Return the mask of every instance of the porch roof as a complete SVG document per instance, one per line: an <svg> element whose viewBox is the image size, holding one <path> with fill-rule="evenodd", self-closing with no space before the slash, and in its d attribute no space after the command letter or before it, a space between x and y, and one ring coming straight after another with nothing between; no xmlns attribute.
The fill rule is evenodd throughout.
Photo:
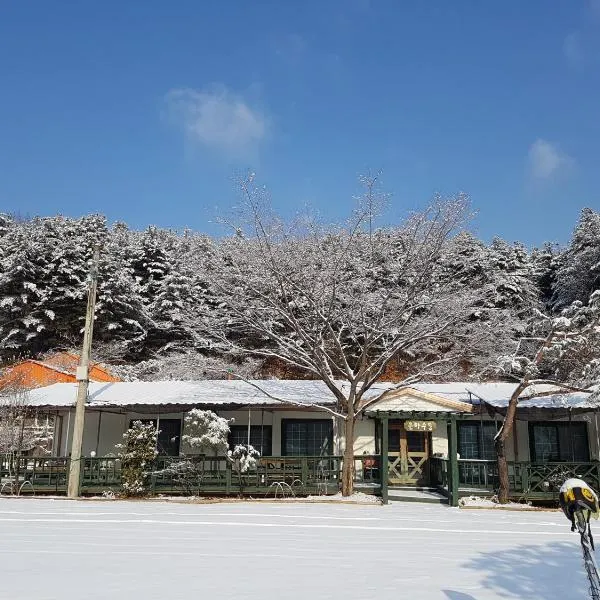
<svg viewBox="0 0 600 600"><path fill-rule="evenodd" d="M473 405L449 394L443 394L444 385L452 386L456 384L447 384L434 386L430 384L426 386L415 386L398 390L391 390L385 393L382 398L369 407L365 409L365 414L369 416L386 416L394 418L401 418L406 417L413 418L417 416L435 418L446 417L451 414L472 413L474 409ZM466 394L463 387L463 396Z"/></svg>

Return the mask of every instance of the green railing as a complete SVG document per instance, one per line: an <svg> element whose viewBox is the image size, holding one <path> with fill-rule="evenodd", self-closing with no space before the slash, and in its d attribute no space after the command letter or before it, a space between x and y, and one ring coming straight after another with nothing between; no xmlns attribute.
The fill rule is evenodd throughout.
<svg viewBox="0 0 600 600"><path fill-rule="evenodd" d="M66 491L69 459L62 457L26 457L7 454L9 455L0 455L0 493L5 494L30 493L34 492L36 488L43 489L48 492L61 493Z"/></svg>
<svg viewBox="0 0 600 600"><path fill-rule="evenodd" d="M583 478L594 490L600 490L600 461L584 462L565 462L535 463L520 461L518 462L508 462L509 485L511 498L526 499L553 500L558 498L558 491L563 482L570 477ZM498 470L496 461L458 459L459 485L460 495L473 494L495 494L498 489ZM449 460L440 458L431 458L432 485L448 491L448 474Z"/></svg>
<svg viewBox="0 0 600 600"><path fill-rule="evenodd" d="M148 467L146 483L149 494L175 494L190 495L203 494L230 495L245 494L282 496L337 493L340 487L342 460L340 456L300 457L261 457L254 468L243 473L228 457L189 457L159 457ZM3 494L66 493L70 459L63 457L19 457L8 455L0 455L0 485ZM121 487L121 460L115 457L82 458L81 481L82 494L99 494L110 491L118 493ZM379 486L380 457L376 455L363 455L355 457L355 478L357 482L372 487L375 492Z"/></svg>

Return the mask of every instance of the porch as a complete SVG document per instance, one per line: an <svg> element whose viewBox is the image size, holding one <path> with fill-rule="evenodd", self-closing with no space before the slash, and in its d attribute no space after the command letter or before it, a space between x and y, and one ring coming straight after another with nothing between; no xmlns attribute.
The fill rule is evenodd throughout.
<svg viewBox="0 0 600 600"><path fill-rule="evenodd" d="M256 469L247 473L239 473L227 457L165 457L158 457L149 470L148 483L148 495L280 497L301 497L311 495L333 495L340 491L342 460L340 456L316 457L265 457L260 459ZM453 484L451 460L433 456L430 460L430 482L427 490L416 486L409 487L403 501L438 501L444 496L450 504L456 505L460 497L471 495L490 496L497 492L498 477L496 461L456 459L457 484ZM570 477L582 478L595 489L600 489L600 461L560 463L536 463L521 461L509 462L510 496L514 501L534 501L553 502L558 500L558 490L563 481ZM0 495L65 495L66 491L70 459L65 457L17 457L5 455L0 458ZM87 496L121 491L121 460L114 457L83 458L82 481L82 493ZM380 469L382 455L356 455L354 465L356 490L393 499L395 487L381 486Z"/></svg>
<svg viewBox="0 0 600 600"><path fill-rule="evenodd" d="M600 490L600 460L584 462L530 462L526 461L508 462L510 497L513 501L534 501L553 502L558 501L559 488L566 479L573 477L583 479L595 490ZM498 492L498 470L496 461L458 459L456 466L458 477L457 497L473 495L480 496L492 496ZM451 461L444 458L431 458L432 485L449 497L452 489Z"/></svg>
<svg viewBox="0 0 600 600"><path fill-rule="evenodd" d="M244 473L239 472L229 457L196 456L158 456L148 469L147 490L148 495L219 496L286 497L336 494L340 490L342 458L338 456L270 456L259 459L257 468ZM70 460L66 457L34 457L3 455L0 459L0 495L66 494ZM83 495L99 495L112 492L116 494L121 491L121 460L116 457L87 457L82 459L81 488ZM363 455L355 457L355 485L358 490L372 494L378 494L380 490L379 471L379 456Z"/></svg>

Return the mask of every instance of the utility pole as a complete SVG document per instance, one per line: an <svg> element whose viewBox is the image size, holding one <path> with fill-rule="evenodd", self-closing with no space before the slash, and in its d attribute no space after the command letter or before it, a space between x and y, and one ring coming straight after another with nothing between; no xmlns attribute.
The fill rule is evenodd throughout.
<svg viewBox="0 0 600 600"><path fill-rule="evenodd" d="M99 246L94 246L93 258L88 277L89 284L83 344L80 362L77 368L76 377L78 383L76 409L71 450L68 486L68 498L76 498L80 496L81 474L81 454L84 428L85 408L88 393L89 375L89 366L92 342L97 285L99 254Z"/></svg>

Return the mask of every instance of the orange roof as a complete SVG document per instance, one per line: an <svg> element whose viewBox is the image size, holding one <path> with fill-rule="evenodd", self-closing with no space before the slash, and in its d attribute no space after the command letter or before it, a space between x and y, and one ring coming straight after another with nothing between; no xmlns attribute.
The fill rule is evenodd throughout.
<svg viewBox="0 0 600 600"><path fill-rule="evenodd" d="M8 383L17 383L21 386L28 388L41 387L55 383L68 383L76 381L76 371L79 361L79 356L69 352L60 352L52 355L41 361L30 359L25 360L6 369L0 378L0 388ZM111 374L102 366L98 364L91 364L89 371L90 380L100 382L114 382L121 380Z"/></svg>

